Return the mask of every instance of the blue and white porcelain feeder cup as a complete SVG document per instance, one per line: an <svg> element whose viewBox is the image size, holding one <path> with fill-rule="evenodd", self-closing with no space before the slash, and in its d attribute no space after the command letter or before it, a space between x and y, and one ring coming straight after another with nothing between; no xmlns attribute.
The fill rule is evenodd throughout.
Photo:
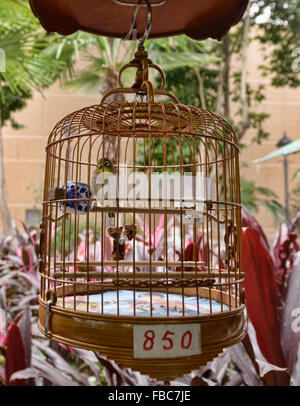
<svg viewBox="0 0 300 406"><path fill-rule="evenodd" d="M60 188L67 189L66 198L70 202L63 202L59 203L59 210L64 211L66 206L66 213L75 214L77 208L77 214L81 215L85 215L89 209L92 205L92 201L90 200L93 196L93 192L91 188L86 183L71 181L67 181L67 188L65 184ZM77 194L76 191L76 184L77 186ZM87 199L85 200L79 200L81 199Z"/></svg>

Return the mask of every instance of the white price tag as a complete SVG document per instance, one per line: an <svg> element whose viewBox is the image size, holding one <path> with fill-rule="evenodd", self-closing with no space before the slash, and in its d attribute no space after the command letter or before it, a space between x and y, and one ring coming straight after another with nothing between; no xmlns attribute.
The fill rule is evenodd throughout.
<svg viewBox="0 0 300 406"><path fill-rule="evenodd" d="M194 323L189 324L164 324L134 325L133 334L134 332L134 358L173 358L201 354L201 337L200 324Z"/></svg>

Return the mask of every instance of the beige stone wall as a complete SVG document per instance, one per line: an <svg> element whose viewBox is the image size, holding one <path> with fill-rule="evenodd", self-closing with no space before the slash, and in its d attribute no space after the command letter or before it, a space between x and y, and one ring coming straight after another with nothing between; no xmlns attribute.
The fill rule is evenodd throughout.
<svg viewBox="0 0 300 406"><path fill-rule="evenodd" d="M26 209L41 208L41 203L44 177L45 157L45 149L48 137L55 124L66 115L76 110L85 106L94 104L99 102L99 97L94 96L88 97L81 94L72 93L61 89L57 83L42 95L36 93L25 109L15 114L15 119L25 127L19 130L12 129L8 126L3 130L4 152L4 167L7 181L8 195L8 202L12 217L24 221Z"/></svg>
<svg viewBox="0 0 300 406"><path fill-rule="evenodd" d="M287 131L287 136L293 140L300 138L300 90L286 87L282 88L275 88L270 86L268 78L262 77L261 72L258 68L262 61L265 55L256 42L252 42L249 51L249 83L255 87L261 84L266 85L266 99L256 107L257 111L268 113L270 117L265 121L264 128L270 134L269 138L258 145L251 141L256 134L254 130L248 130L242 143L246 144L246 148L241 152L241 163L249 163L254 160L263 157L277 149L276 145L282 136L284 131ZM278 195L280 203L284 205L284 181L283 158L276 158L257 165L251 165L246 168L242 168L241 173L246 179L255 181L256 185L266 187L271 189ZM278 225L268 211L262 208L256 216L261 223L265 231L270 238L274 237ZM292 181L292 177L295 172L300 166L300 153L289 156L289 180L290 192L297 185Z"/></svg>
<svg viewBox="0 0 300 406"><path fill-rule="evenodd" d="M9 207L13 218L25 220L25 210L40 206L44 172L45 150L48 135L56 122L72 111L98 102L100 97L94 96L89 97L60 89L57 83L47 91L43 97L39 94L35 94L33 99L24 110L15 114L15 119L26 127L20 130L14 130L8 127L4 128L4 155L5 171L7 179ZM254 85L264 83L267 87L266 98L257 109L269 113L270 117L266 122L265 128L270 133L270 137L259 146L250 142L254 135L252 130L248 131L243 141L248 147L241 153L241 162L249 162L273 151L284 130L286 130L290 138L295 139L299 138L300 118L300 109L299 90L286 88L275 89L269 86L267 80L261 76L258 67L263 57L256 44L252 43L250 47L249 64L249 82ZM255 180L257 185L268 187L274 190L278 195L282 203L284 202L283 191L283 167L281 159L275 159L262 164L242 169L242 175L250 180ZM257 216L270 237L276 228L275 220L262 208ZM290 157L290 177L300 165L300 154Z"/></svg>

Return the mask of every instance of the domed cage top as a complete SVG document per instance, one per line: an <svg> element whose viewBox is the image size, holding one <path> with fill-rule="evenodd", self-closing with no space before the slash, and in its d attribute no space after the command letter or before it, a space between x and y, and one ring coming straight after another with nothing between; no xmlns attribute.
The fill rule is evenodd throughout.
<svg viewBox="0 0 300 406"><path fill-rule="evenodd" d="M148 79L148 68L155 68L162 75L162 71L148 59L146 52L140 47L129 66L137 67L137 81L131 89L124 88L120 79L119 88L108 93L99 105L84 108L67 116L56 125L48 139L44 191L43 216L41 227L40 262L41 282L39 328L50 338L68 344L98 351L122 364L161 379L170 379L196 368L215 356L225 347L240 341L244 335L244 296L242 284L240 228L241 219L238 147L233 129L222 117L202 109L180 104L176 98L163 90L164 76L161 89L155 91ZM107 97L132 92L137 96L132 102L106 102ZM169 337L161 331L162 344L160 350L153 344L157 326L168 327ZM181 334L181 349L169 348L175 339L175 334ZM155 100L162 95L167 95L171 101L165 102ZM172 368L167 361L172 358Z"/></svg>

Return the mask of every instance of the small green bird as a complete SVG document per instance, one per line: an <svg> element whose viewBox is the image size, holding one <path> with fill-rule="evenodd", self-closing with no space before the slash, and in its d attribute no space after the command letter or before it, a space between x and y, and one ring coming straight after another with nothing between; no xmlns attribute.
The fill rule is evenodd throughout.
<svg viewBox="0 0 300 406"><path fill-rule="evenodd" d="M115 173L114 167L111 161L107 158L101 158L98 162L97 164L96 173L99 174L104 172Z"/></svg>
<svg viewBox="0 0 300 406"><path fill-rule="evenodd" d="M91 186L98 201L100 197L97 196L98 192L103 186L103 181L104 181L108 180L110 176L115 174L115 171L114 166L111 161L107 158L102 158L97 162L97 167L94 172L92 176L91 182ZM102 175L102 182L99 182L99 179L97 179L99 175ZM114 213L108 213L108 217L114 217Z"/></svg>

